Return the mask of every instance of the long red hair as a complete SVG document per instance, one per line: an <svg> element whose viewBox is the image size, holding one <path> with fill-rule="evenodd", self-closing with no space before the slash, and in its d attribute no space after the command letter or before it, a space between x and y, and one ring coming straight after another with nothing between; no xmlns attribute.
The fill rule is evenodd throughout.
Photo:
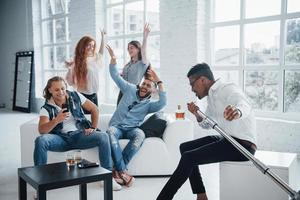
<svg viewBox="0 0 300 200"><path fill-rule="evenodd" d="M84 89L86 88L87 78L87 59L88 53L87 48L88 44L93 40L96 47L96 41L92 38L88 36L85 36L81 38L77 44L75 50L75 55L74 62L75 60L74 71L74 79L76 80L76 84L77 88ZM93 54L95 54L95 47L94 50Z"/></svg>

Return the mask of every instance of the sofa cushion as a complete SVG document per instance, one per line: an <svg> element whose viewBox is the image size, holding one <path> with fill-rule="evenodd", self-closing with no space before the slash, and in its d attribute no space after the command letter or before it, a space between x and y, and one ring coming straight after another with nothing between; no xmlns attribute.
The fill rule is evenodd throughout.
<svg viewBox="0 0 300 200"><path fill-rule="evenodd" d="M142 129L144 131L146 139L148 137L158 137L162 138L162 136L164 132L167 125L167 122L163 115L163 113L155 113L143 123L140 127L140 129Z"/></svg>

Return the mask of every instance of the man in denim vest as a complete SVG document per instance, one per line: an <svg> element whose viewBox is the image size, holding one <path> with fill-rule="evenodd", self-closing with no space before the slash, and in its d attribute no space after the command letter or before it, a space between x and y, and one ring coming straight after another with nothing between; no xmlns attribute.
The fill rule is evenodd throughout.
<svg viewBox="0 0 300 200"><path fill-rule="evenodd" d="M108 135L104 132L98 131L96 127L98 123L99 113L97 106L78 92L73 91L73 92L66 90L66 84L63 78L56 76L48 80L47 85L44 90L45 103L42 107L40 113L40 118L38 128L41 135L37 137L35 141L34 158L34 165L43 165L47 163L47 151L64 152L73 149L86 149L94 147L98 147L99 155L99 159L102 167L112 171L111 149ZM82 111L83 108L87 110L91 113L91 122L87 120ZM113 180L113 190L120 190L122 187Z"/></svg>
<svg viewBox="0 0 300 200"><path fill-rule="evenodd" d="M111 77L120 89L123 94L123 96L120 101L115 112L112 117L109 123L109 128L107 131L110 137L112 152L112 156L115 166L115 171L113 171L113 176L117 182L128 187L132 185L134 178L126 172L128 164L137 151L139 150L144 140L145 136L144 132L139 127L147 114L156 112L162 109L166 104L166 92L163 91L163 83L152 69L147 70L147 76L139 86L137 86L126 81L121 77L116 68L116 59L113 50L108 46L107 46L111 59L109 68ZM155 83L158 87L159 100L155 101L150 100L151 94L154 88ZM121 138L128 139L130 140L122 152L122 150L118 141Z"/></svg>

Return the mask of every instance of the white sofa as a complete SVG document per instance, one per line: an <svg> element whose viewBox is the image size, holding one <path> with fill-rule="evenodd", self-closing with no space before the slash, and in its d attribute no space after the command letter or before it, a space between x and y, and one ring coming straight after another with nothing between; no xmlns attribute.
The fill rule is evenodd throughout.
<svg viewBox="0 0 300 200"><path fill-rule="evenodd" d="M128 169L130 174L137 176L147 176L168 175L172 174L180 158L179 145L183 142L188 141L193 139L193 124L189 119L181 120L175 120L171 115L167 115L167 119L168 123L163 135L163 139L154 137L146 138L140 150L133 158L129 164ZM38 118L25 123L20 126L21 146L21 163L22 167L33 165L33 154L35 138L39 135L38 130ZM64 161L66 156L64 152L48 152L48 163L59 162ZM83 150L83 158L93 161L98 161L98 149L95 147L87 150ZM111 114L100 115L98 126L102 131L107 131L108 123L111 117ZM130 140L122 140L119 141L123 149L126 144Z"/></svg>

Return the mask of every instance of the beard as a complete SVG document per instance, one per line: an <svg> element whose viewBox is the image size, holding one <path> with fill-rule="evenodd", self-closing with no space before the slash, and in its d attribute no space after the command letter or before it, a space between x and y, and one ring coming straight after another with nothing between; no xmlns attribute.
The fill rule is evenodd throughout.
<svg viewBox="0 0 300 200"><path fill-rule="evenodd" d="M202 96L201 96L197 94L196 93L196 97L200 100L204 97Z"/></svg>

